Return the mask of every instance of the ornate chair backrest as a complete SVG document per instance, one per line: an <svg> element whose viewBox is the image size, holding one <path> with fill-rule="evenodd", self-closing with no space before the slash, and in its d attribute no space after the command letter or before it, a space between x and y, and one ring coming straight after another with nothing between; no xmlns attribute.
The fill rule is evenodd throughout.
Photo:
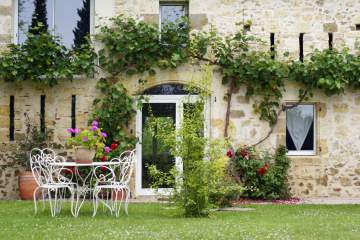
<svg viewBox="0 0 360 240"><path fill-rule="evenodd" d="M116 162L117 164L112 166L112 170L113 169L116 174L117 172L116 182L122 184L127 185L130 181L131 176L133 171L135 159L135 150L131 150L133 151L125 151L117 158L112 159L111 162Z"/></svg>
<svg viewBox="0 0 360 240"><path fill-rule="evenodd" d="M47 148L41 149L35 148L31 150L30 155L30 164L33 175L38 185L41 186L41 185L53 183L53 179L52 174L53 176L51 163L54 162L57 157L55 153L52 149Z"/></svg>
<svg viewBox="0 0 360 240"><path fill-rule="evenodd" d="M112 168L107 166L96 166L94 170L94 176L96 181L96 185L109 184L113 183L115 180L115 174Z"/></svg>

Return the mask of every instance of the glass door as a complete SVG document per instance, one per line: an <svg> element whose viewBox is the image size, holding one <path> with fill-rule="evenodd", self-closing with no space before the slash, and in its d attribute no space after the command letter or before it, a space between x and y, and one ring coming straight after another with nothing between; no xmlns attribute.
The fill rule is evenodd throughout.
<svg viewBox="0 0 360 240"><path fill-rule="evenodd" d="M151 187L153 181L150 176L148 167L153 165L163 172L168 172L175 166L178 172L182 172L182 162L180 158L176 156L172 156L169 149L161 139L154 137L154 132L169 125L174 126L174 130L179 129L181 124L182 118L185 117L187 112L191 112L192 104L198 99L198 95L189 95L181 85L161 85L152 88L145 91L146 99L143 104L142 108L137 111L136 122L136 132L138 140L136 151L135 191L135 195L154 195L157 193ZM167 194L172 190L172 186L163 185L159 191L163 194ZM209 107L205 107L204 115L210 116ZM209 118L205 117L204 127L209 124ZM207 135L207 131L200 133ZM156 118L156 121L152 121L152 118ZM156 122L156 125L150 124Z"/></svg>
<svg viewBox="0 0 360 240"><path fill-rule="evenodd" d="M141 185L142 189L150 188L153 180L149 174L149 166L156 166L156 168L162 172L167 173L175 166L175 157L171 155L169 148L165 144L163 140L156 137L159 129L167 126L171 126L170 131L174 129L172 127L176 125L176 103L144 103L142 110L142 140L141 145L142 157L141 162L142 174ZM162 188L171 188L172 186L163 185ZM157 118L154 122L152 118Z"/></svg>

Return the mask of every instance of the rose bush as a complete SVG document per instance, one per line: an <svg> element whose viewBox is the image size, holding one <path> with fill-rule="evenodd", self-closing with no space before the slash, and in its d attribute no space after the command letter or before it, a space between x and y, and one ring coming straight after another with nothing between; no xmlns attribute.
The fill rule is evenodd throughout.
<svg viewBox="0 0 360 240"><path fill-rule="evenodd" d="M236 150L230 149L227 152L227 156L231 158L234 173L236 178L244 185L245 189L243 196L252 198L269 199L286 199L290 197L290 191L287 180L287 173L290 166L290 162L286 155L287 149L281 145L273 155L267 152L258 153L255 149L244 146Z"/></svg>

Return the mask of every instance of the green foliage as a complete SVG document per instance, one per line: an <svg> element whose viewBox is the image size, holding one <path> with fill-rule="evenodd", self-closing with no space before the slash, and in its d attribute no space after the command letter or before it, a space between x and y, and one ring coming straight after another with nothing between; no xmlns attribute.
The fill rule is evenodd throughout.
<svg viewBox="0 0 360 240"><path fill-rule="evenodd" d="M94 100L94 106L92 110L91 119L96 119L99 123L99 125L108 136L105 143L108 147L114 144L118 145L111 151L110 157L118 157L122 151L134 148L136 140L132 133L129 132L129 122L134 117L135 111L133 107L134 102L121 82L111 83L105 79L102 79L98 82L97 87L100 91L102 95Z"/></svg>
<svg viewBox="0 0 360 240"><path fill-rule="evenodd" d="M287 149L282 146L277 149L275 154L273 155L266 152L260 155L252 148L240 148L231 156L237 176L244 185L245 189L244 196L263 199L286 199L290 197L290 193L287 178L287 173L290 166L290 162L286 155Z"/></svg>
<svg viewBox="0 0 360 240"><path fill-rule="evenodd" d="M50 86L55 86L60 80L65 79L72 80L76 74L84 74L91 75L94 71L93 63L96 57L96 55L90 45L86 44L75 50L69 50L61 44L59 39L45 32L40 32L36 34L29 33L26 41L23 45L10 44L5 52L0 57L0 78L10 82L32 81L41 85Z"/></svg>
<svg viewBox="0 0 360 240"><path fill-rule="evenodd" d="M289 79L296 82L301 83L311 96L312 92L317 89L322 90L326 95L330 96L336 94L343 94L346 88L349 87L360 88L360 57L350 53L348 49L344 48L343 50L339 51L335 49L317 50L310 54L309 59L303 62L297 61L293 62L290 66L290 70Z"/></svg>
<svg viewBox="0 0 360 240"><path fill-rule="evenodd" d="M158 67L162 69L167 68L175 68L179 64L185 62L187 54L186 51L189 39L188 36L189 31L188 24L168 24L163 27L161 33L156 25L149 25L142 21L138 21L132 18L125 18L121 15L111 19L111 26L101 26L100 33L97 37L102 43L102 48L99 52L99 61L101 68L105 70L113 76L125 73L129 75L144 73L155 74L154 68Z"/></svg>
<svg viewBox="0 0 360 240"><path fill-rule="evenodd" d="M217 35L214 29L207 33L202 32L194 34L191 42L195 45L191 47L192 56L198 59L208 61L221 67L221 71L223 75L222 83L231 85L230 95L242 86L247 88L247 96L253 96L257 97L259 101L254 104L255 111L260 115L260 119L268 121L270 125L275 124L277 110L281 104L284 88L284 78L288 75L288 70L286 64L271 58L271 54L267 51L257 50L252 50L255 46L262 47L263 42L253 36L247 34L240 25L240 30L234 34L222 38Z"/></svg>

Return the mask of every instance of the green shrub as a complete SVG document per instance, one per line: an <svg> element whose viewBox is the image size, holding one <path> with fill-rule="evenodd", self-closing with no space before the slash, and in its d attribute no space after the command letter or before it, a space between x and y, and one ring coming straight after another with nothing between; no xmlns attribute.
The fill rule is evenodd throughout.
<svg viewBox="0 0 360 240"><path fill-rule="evenodd" d="M290 166L290 162L286 155L287 149L281 145L273 155L267 152L259 154L252 148L243 147L238 149L235 153L231 150L228 151L228 156L231 157L236 175L243 184L245 188L243 196L252 198L269 199L285 199L290 197L290 192L287 180L287 173Z"/></svg>

